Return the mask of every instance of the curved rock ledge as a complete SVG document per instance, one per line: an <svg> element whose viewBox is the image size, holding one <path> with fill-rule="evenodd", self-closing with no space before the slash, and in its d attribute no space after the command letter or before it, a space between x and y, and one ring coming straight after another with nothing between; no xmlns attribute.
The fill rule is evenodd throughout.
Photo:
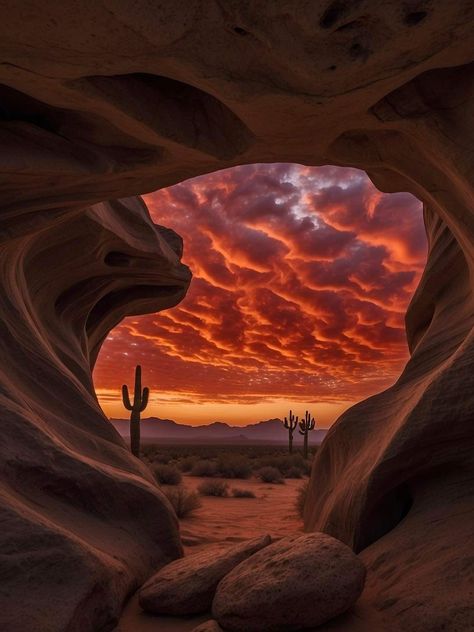
<svg viewBox="0 0 474 632"><path fill-rule="evenodd" d="M109 629L115 622L125 597L156 567L182 555L176 518L145 466L132 456L127 447L100 410L92 388L91 367L104 336L124 315L166 308L182 300L191 276L173 249L179 245L151 221L144 204L139 199L126 199L97 205L42 232L12 241L1 248L0 263L3 287L0 297L2 321L1 350L1 401L2 407L0 543L2 578L0 592L2 630L84 630Z"/></svg>
<svg viewBox="0 0 474 632"><path fill-rule="evenodd" d="M340 630L376 629L411 630L472 628L469 591L472 574L465 552L472 549L474 361L473 317L474 227L473 194L473 6L471 1L402 3L391 0L256 3L184 2L83 2L80 7L46 0L43 4L7 2L1 27L0 104L0 275L2 440L1 444L0 623L8 630L38 629L43 631L110 629L127 594L158 565L181 554L178 532L169 505L106 421L95 399L90 370L104 336L124 315L166 308L180 300L190 280L176 253L179 240L153 227L140 200L104 201L147 192L199 174L242 163L273 161L348 165L365 169L378 187L386 191L409 190L424 201L430 250L426 271L406 318L412 357L395 386L346 412L329 434L315 462L305 527L335 535L359 551L369 571L356 616L339 621Z"/></svg>

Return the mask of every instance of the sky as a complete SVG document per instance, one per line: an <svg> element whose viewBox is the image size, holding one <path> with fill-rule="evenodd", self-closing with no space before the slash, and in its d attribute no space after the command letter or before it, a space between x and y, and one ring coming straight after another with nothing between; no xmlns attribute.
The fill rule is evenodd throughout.
<svg viewBox="0 0 474 632"><path fill-rule="evenodd" d="M94 372L95 388L104 411L111 417L127 418L119 390L124 382L133 387L134 366L142 364L143 384L151 388L150 402L144 414L195 425L223 421L237 426L286 415L290 407L299 414L310 408L319 427L329 427L347 407L394 384L408 358L403 318L425 263L427 250L421 203L408 193L384 194L377 190L362 170L329 166L311 167L289 164L262 164L236 167L195 178L143 197L155 222L176 230L184 238L184 262L192 269L193 279L186 298L177 306L157 314L127 318L110 333L103 346Z"/></svg>

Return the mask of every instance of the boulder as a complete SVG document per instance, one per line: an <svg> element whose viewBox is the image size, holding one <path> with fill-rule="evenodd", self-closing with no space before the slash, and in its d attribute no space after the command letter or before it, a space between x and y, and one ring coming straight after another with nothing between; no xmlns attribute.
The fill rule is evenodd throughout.
<svg viewBox="0 0 474 632"><path fill-rule="evenodd" d="M313 533L294 538L285 538L271 545L240 564L219 583L212 607L213 615L222 626L232 632L288 632L315 627L344 612L356 602L362 591L365 579L365 567L351 549L339 541L323 533Z"/></svg>
<svg viewBox="0 0 474 632"><path fill-rule="evenodd" d="M210 610L217 586L221 580L226 575L236 566L258 551L270 544L271 538L267 535L244 542L230 547L226 544L214 545L194 554L172 562L160 570L145 583L139 594L139 603L144 610L153 614L180 615L198 614Z"/></svg>

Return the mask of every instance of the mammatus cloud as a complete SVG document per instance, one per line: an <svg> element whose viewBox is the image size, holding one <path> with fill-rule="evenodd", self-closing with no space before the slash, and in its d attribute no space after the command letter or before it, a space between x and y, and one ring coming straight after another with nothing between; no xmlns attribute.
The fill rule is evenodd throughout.
<svg viewBox="0 0 474 632"><path fill-rule="evenodd" d="M206 406L219 405L224 412L241 405L242 423L256 420L252 406L269 402L319 402L340 408L388 386L396 379L407 358L403 317L426 260L426 244L420 202L408 193L381 194L361 170L331 167L310 168L296 165L272 164L239 167L196 178L144 197L154 221L176 230L185 240L184 262L191 267L194 277L188 295L179 306L156 315L126 319L106 340L94 375L103 406L113 414L121 414L116 403L122 381L130 382L135 364L140 363L155 397L149 411L162 417L172 402L183 413L182 421L193 422L193 406L199 406L199 420L204 419Z"/></svg>

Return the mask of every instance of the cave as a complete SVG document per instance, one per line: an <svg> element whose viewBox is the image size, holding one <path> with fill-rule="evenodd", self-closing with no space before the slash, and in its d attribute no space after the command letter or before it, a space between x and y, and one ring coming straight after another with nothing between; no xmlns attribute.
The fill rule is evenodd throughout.
<svg viewBox="0 0 474 632"><path fill-rule="evenodd" d="M289 407L301 414L306 407L314 414L318 432L310 440L311 446L320 442L327 426L355 401L347 402L346 387L357 402L395 383L406 362L407 351L404 316L426 261L426 240L421 203L409 193L384 194L377 190L363 171L330 166L310 168L301 165L263 164L232 168L201 176L144 196L153 221L169 226L184 239L184 260L192 272L193 280L183 302L161 315L127 318L106 337L94 368L94 382L100 404L126 442L130 441L129 425L119 386L133 376L138 361L152 397L142 416L143 459L158 471L173 445L190 459L204 456L194 448L205 442L188 433L195 424L202 431L215 425L221 431L240 430L244 434L228 455L240 457L250 467L245 440L246 423L259 444L251 447L253 456L265 437L284 455L288 448L287 432L281 422ZM411 502L405 485L388 491L365 511L361 542L357 536L353 548L358 552L396 526L407 515ZM270 531L277 537L301 528L296 515L286 524L285 517L294 513L293 483L287 480L286 490L271 507L266 488L259 490L259 514L265 511ZM224 521L219 527L232 538L259 534L260 518L234 515L235 507L228 505L219 509ZM110 252L104 260L110 265L128 268L134 264L124 253ZM206 507L200 521L214 524L213 505ZM187 541L198 542L201 529L192 537L189 524L183 523ZM294 448L301 458L302 438L295 432ZM187 425L179 440L175 435L175 423ZM239 402L239 394L252 400L251 405ZM283 387L292 394L283 398L277 389ZM342 365L351 374L345 378L339 374ZM268 429L254 427L261 418ZM179 399L179 404L167 404L167 399ZM194 477L185 481L194 488ZM220 454L215 445L212 454Z"/></svg>
<svg viewBox="0 0 474 632"><path fill-rule="evenodd" d="M263 7L234 1L202 13L199 2L154 4L143 1L136 3L84 4L76 9L48 1L38 11L31 4L11 3L1 25L3 54L0 68L1 208L1 349L0 390L2 406L0 545L2 560L0 625L11 632L32 629L50 632L114 629L126 600L156 567L183 555L176 519L146 468L131 455L102 412L94 392L91 370L105 336L123 317L166 309L184 298L191 273L181 262L180 237L153 223L140 195L202 174L237 165L271 162L348 166L363 169L382 192L409 191L423 202L429 249L427 265L405 319L411 356L396 385L347 410L331 429L315 461L305 513L306 530L326 532L359 551L369 573L356 613L329 624L335 630L389 629L418 632L440 629L459 631L473 628L472 570L458 562L472 548L474 364L472 146L474 132L473 97L472 2L328 2L303 5L293 2Z"/></svg>

